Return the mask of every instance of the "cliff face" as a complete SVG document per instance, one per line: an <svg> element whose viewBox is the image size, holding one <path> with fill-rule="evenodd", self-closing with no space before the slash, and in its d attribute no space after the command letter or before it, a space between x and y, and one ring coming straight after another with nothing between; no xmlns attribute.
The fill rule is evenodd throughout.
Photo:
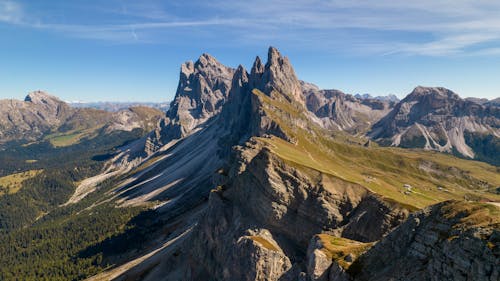
<svg viewBox="0 0 500 281"><path fill-rule="evenodd" d="M175 98L171 106L171 110L168 111L167 116L173 122L178 122L183 128L185 134L211 117L220 112L224 103L228 96L231 85L232 77L234 73L234 69L224 66L213 57L207 54L203 54L195 63L191 62L184 63L181 67L179 82Z"/></svg>
<svg viewBox="0 0 500 281"><path fill-rule="evenodd" d="M500 276L498 265L500 261L500 211L494 205L448 201L431 207L410 216L407 221L378 243L358 260L354 270L355 280L491 280L498 280Z"/></svg>
<svg viewBox="0 0 500 281"><path fill-rule="evenodd" d="M436 88L416 87L414 91L396 105L394 109L376 124L368 135L384 144L412 148L420 148L458 154L470 158L478 158L498 164L500 160L494 155L498 155L500 132L500 108L493 105L483 105L470 101L461 99L458 95L445 88ZM488 136L493 139L488 141ZM484 150L489 151L484 154Z"/></svg>
<svg viewBox="0 0 500 281"><path fill-rule="evenodd" d="M219 113L228 97L234 73L234 69L224 66L213 57L207 54L204 54L194 63L190 61L182 64L180 74L179 82L175 97L170 106L165 118L160 122L156 128L150 135L147 140L145 152L150 155L159 148L173 140L179 139L188 135L197 129L211 118Z"/></svg>
<svg viewBox="0 0 500 281"><path fill-rule="evenodd" d="M399 208L391 208L364 188L317 172L292 166L265 149L261 149L258 143L254 143L252 149L250 144L238 153L235 160L241 165L234 171L230 181L211 193L206 214L202 217L199 225L193 232L191 239L186 242L194 246L185 254L194 266L189 267L185 270L196 280L201 280L207 272L215 280L295 280L302 275L306 277L308 257L305 251L316 233L330 233L334 235L354 238L365 241L376 241L405 219L409 211Z"/></svg>

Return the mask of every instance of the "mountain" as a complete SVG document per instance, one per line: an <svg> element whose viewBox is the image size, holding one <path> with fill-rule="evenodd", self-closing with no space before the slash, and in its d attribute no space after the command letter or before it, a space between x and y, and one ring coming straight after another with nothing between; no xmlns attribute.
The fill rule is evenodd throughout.
<svg viewBox="0 0 500 281"><path fill-rule="evenodd" d="M373 97L372 95L368 94L356 94L353 96L359 99L373 99L383 101L392 102L396 103L400 101L398 97L396 95L390 94L386 96L379 96Z"/></svg>
<svg viewBox="0 0 500 281"><path fill-rule="evenodd" d="M307 109L316 115L323 127L335 130L344 130L351 133L364 133L375 123L388 113L394 105L394 102L375 98L371 98L371 96L366 96L362 98L358 98L344 93L338 90L320 90L317 86L301 82L303 87L303 91L306 98Z"/></svg>
<svg viewBox="0 0 500 281"><path fill-rule="evenodd" d="M181 66L178 90L167 114L146 136L113 148L112 153L103 158L99 172L84 179L76 176L64 193L48 191L43 197L58 199L19 225L11 209L14 194L39 196L37 192L47 190L37 185L36 190L24 185L17 193L0 197L7 211L0 213L0 229L5 223L9 228L0 233L0 279L139 280L351 280L403 278L412 265L403 259L414 261L419 273L430 260L435 268L428 272L447 279L450 268L469 275L473 279L496 278L496 271L488 266L498 264L497 205L500 201L498 167L437 152L366 145L364 135L350 135L358 128L346 126L345 120L362 120L361 133L368 128L377 110L392 112L386 102L358 99L334 90L323 90L299 80L290 61L275 48L270 46L265 64L258 56L249 72L241 65L235 69L225 66L206 53L195 62L187 62ZM392 257L402 259L399 265L388 264ZM421 275L410 275L408 280L419 280ZM428 245L436 245L435 251L427 249Z"/></svg>
<svg viewBox="0 0 500 281"><path fill-rule="evenodd" d="M149 138L159 145L136 163L126 171L126 176L111 189L120 207L154 205L147 228L149 249L90 280L256 280L325 280L325 265L315 248L318 243L317 235L330 235L350 245L357 245L365 251L405 222L411 212L448 199L476 198L474 200L493 201L500 200L493 188L499 184L496 168L485 164L467 161L440 154L363 146L365 139L352 138L348 144L338 137L338 132L326 129L315 114L307 110L308 102L304 84L298 80L288 59L271 46L266 65L257 57L249 73L241 65L231 73L231 83L224 87L226 95L217 93L213 89L204 91L211 98L198 99L197 91L184 92L187 83L186 66L181 67L179 90L165 121L160 123ZM137 148L148 150L148 142L140 141L124 148L120 160L112 165L119 169L119 163L135 158L122 156ZM189 83L194 84L221 85L215 82L220 76L203 73L192 78ZM356 104L363 104L358 100L339 93L330 94L326 91L310 90L315 95L324 95L326 99L340 98ZM202 101L218 100L221 108L207 107ZM196 72L196 68L190 67L188 73ZM187 122L177 122L184 116ZM203 55L200 62L207 58Z"/></svg>
<svg viewBox="0 0 500 281"><path fill-rule="evenodd" d="M7 141L27 137L30 141L38 138L52 129L52 128L60 126L62 122L70 117L72 112L69 106L57 98L40 91L36 91L27 95L24 101L14 100L0 100L0 140L4 142Z"/></svg>
<svg viewBox="0 0 500 281"><path fill-rule="evenodd" d="M12 141L23 142L33 142L46 140L55 141L55 145L64 144L57 141L63 139L71 143L76 142L85 137L92 137L100 130L109 133L116 130L127 131L138 129L149 131L164 114L160 110L144 107L135 107L121 110L115 113L89 108L73 108L56 97L41 91L36 91L27 95L24 101L14 100L0 100L0 144Z"/></svg>
<svg viewBox="0 0 500 281"><path fill-rule="evenodd" d="M500 107L486 104L482 105L472 101L461 99L456 93L444 88L417 87L406 97L397 104L392 111L374 125L368 135L382 144L410 148L422 148L428 150L434 150L456 154L464 157L482 160L498 165L500 164L500 117Z"/></svg>
<svg viewBox="0 0 500 281"><path fill-rule="evenodd" d="M169 106L170 102L158 102L160 103L152 102L109 102L103 101L105 102L67 102L71 107L78 108L91 108L108 111L115 112L133 107L145 107L154 108L165 112L168 111Z"/></svg>

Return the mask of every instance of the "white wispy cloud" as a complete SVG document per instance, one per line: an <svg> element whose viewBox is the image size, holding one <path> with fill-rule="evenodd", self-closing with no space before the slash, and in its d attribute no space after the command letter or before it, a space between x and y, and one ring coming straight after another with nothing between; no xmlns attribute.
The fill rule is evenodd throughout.
<svg viewBox="0 0 500 281"><path fill-rule="evenodd" d="M222 7L229 14L240 14L241 18L253 19L253 23L263 29L269 26L291 26L309 31L335 35L337 30L348 29L362 29L361 35L373 32L398 32L404 33L379 39L367 36L363 44L358 35L353 35L350 39L354 41L355 48L363 52L374 52L386 54L400 53L437 56L462 54L467 52L469 48L476 48L483 44L489 44L493 43L500 46L500 1L490 0L432 0L408 1L380 0L376 1L362 0L334 1L307 0L289 1L264 1L256 0L250 5L235 1L230 1L224 5L221 1L210 1L210 7ZM474 51L475 54L495 53L489 52ZM422 38L416 42L413 38ZM326 41L326 45L332 44Z"/></svg>
<svg viewBox="0 0 500 281"><path fill-rule="evenodd" d="M21 21L22 17L22 10L21 6L17 3L12 1L4 0L0 0L0 22L10 23L13 24L18 23Z"/></svg>
<svg viewBox="0 0 500 281"><path fill-rule="evenodd" d="M169 29L185 27L219 26L224 25L236 25L244 23L241 19L223 19L215 18L203 20L164 21L146 22L137 22L122 24L84 24L50 23L44 22L38 19L32 19L25 16L25 13L21 4L8 0L0 0L0 21L5 23L22 27L63 33L72 36L81 38L124 42L139 41L138 31ZM134 13L136 17L151 16L149 14L142 12L138 14ZM121 13L130 14L132 12L125 11ZM159 17L160 13L154 17Z"/></svg>
<svg viewBox="0 0 500 281"><path fill-rule="evenodd" d="M102 8L125 18L114 24L103 24L98 22L90 24L73 24L41 21L25 17L22 5L12 0L0 0L0 21L6 23L44 30L64 33L70 36L93 39L132 42L136 42L150 34L183 28L206 28L211 28L214 36L228 37L243 44L259 41L296 43L306 46L330 48L334 50L345 49L364 54L403 54L433 56L459 55L463 54L488 55L497 54L496 49L500 48L500 0L423 0L419 1L371 0L304 0L290 1L286 0L224 1L220 0L208 1L190 1L176 7L193 12L180 16L155 2L121 1L116 9ZM180 2L171 2L178 6Z"/></svg>

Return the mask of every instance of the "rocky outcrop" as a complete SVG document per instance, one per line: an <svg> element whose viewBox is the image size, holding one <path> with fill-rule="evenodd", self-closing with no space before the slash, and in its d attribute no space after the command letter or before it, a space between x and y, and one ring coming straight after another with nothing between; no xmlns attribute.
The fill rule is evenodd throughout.
<svg viewBox="0 0 500 281"><path fill-rule="evenodd" d="M307 250L307 255L308 259L307 264L307 271L309 278L313 281L325 281L329 280L329 272L333 262L332 257L327 254L323 249L323 245L319 237L316 236L312 238Z"/></svg>
<svg viewBox="0 0 500 281"><path fill-rule="evenodd" d="M475 139L490 136L498 140L500 136L500 108L493 106L487 106L461 99L456 93L444 88L438 88L416 87L413 92L396 105L394 109L376 124L368 135L380 143L387 145L411 148L421 148L457 154L469 158L475 158L481 155L482 150L497 147L492 145L484 146L480 145L481 141L475 141ZM489 157L481 159L494 163L500 163L498 157L494 157L499 151L487 152Z"/></svg>
<svg viewBox="0 0 500 281"><path fill-rule="evenodd" d="M500 235L499 228L500 224L498 207L486 204L450 201L435 205L410 216L407 221L378 243L358 260L356 265L351 272L357 280L498 280L500 276L498 265L500 261Z"/></svg>
<svg viewBox="0 0 500 281"><path fill-rule="evenodd" d="M307 251L308 263L307 269L310 280L315 281L347 281L351 280L351 276L347 272L354 261L371 247L373 243L363 243L356 241L332 236L325 234L321 234L315 236L312 238Z"/></svg>
<svg viewBox="0 0 500 281"><path fill-rule="evenodd" d="M309 83L301 82L308 110L315 114L324 128L335 130L342 130L353 133L365 132L368 128L379 120L389 112L394 105L393 102L369 98L358 99L350 95L345 94L338 90L321 90L317 87Z"/></svg>

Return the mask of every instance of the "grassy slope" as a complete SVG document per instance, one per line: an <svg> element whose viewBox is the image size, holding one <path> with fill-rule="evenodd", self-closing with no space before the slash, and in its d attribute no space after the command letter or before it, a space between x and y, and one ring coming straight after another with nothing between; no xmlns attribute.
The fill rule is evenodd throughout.
<svg viewBox="0 0 500 281"><path fill-rule="evenodd" d="M454 227L468 227L472 226L477 227L493 227L498 229L500 226L500 208L492 204L484 203L466 203L462 201L453 201L443 206L441 212L444 217L448 219L458 217L460 217L460 222Z"/></svg>
<svg viewBox="0 0 500 281"><path fill-rule="evenodd" d="M363 142L339 133L334 136L307 121L297 107L283 99L276 98L272 99L255 89L254 94L263 103L266 114L272 118L290 136L296 140L293 144L276 137L268 138L260 138L272 151L282 158L336 177L346 181L356 183L364 186L372 191L381 195L389 200L420 208L443 201L451 199L471 199L483 201L500 201L500 195L491 192L495 187L500 186L499 168L481 162L465 160L448 155L432 152L400 149L396 148L364 147L358 144ZM299 128L296 120L305 124L308 130ZM413 187L405 194L404 184L409 184Z"/></svg>
<svg viewBox="0 0 500 281"><path fill-rule="evenodd" d="M96 136L98 130L102 128L102 126L98 126L93 128L72 130L67 132L59 133L61 132L51 134L45 137L45 140L49 140L53 147L64 147L79 143L82 138L86 137L90 139Z"/></svg>
<svg viewBox="0 0 500 281"><path fill-rule="evenodd" d="M42 172L42 170L29 170L24 172L16 173L2 177L0 177L0 187L2 187L7 190L4 190L0 189L0 196L6 193L11 194L16 193L22 187L22 183L26 180L34 177Z"/></svg>
<svg viewBox="0 0 500 281"><path fill-rule="evenodd" d="M345 259L349 254L353 255L353 259L357 258L363 253L369 249L375 243L364 243L344 238L339 237L335 237L327 234L319 234L318 236L320 240L323 247L322 250L326 255L336 262L343 268L347 270L351 264L351 262L347 262Z"/></svg>

